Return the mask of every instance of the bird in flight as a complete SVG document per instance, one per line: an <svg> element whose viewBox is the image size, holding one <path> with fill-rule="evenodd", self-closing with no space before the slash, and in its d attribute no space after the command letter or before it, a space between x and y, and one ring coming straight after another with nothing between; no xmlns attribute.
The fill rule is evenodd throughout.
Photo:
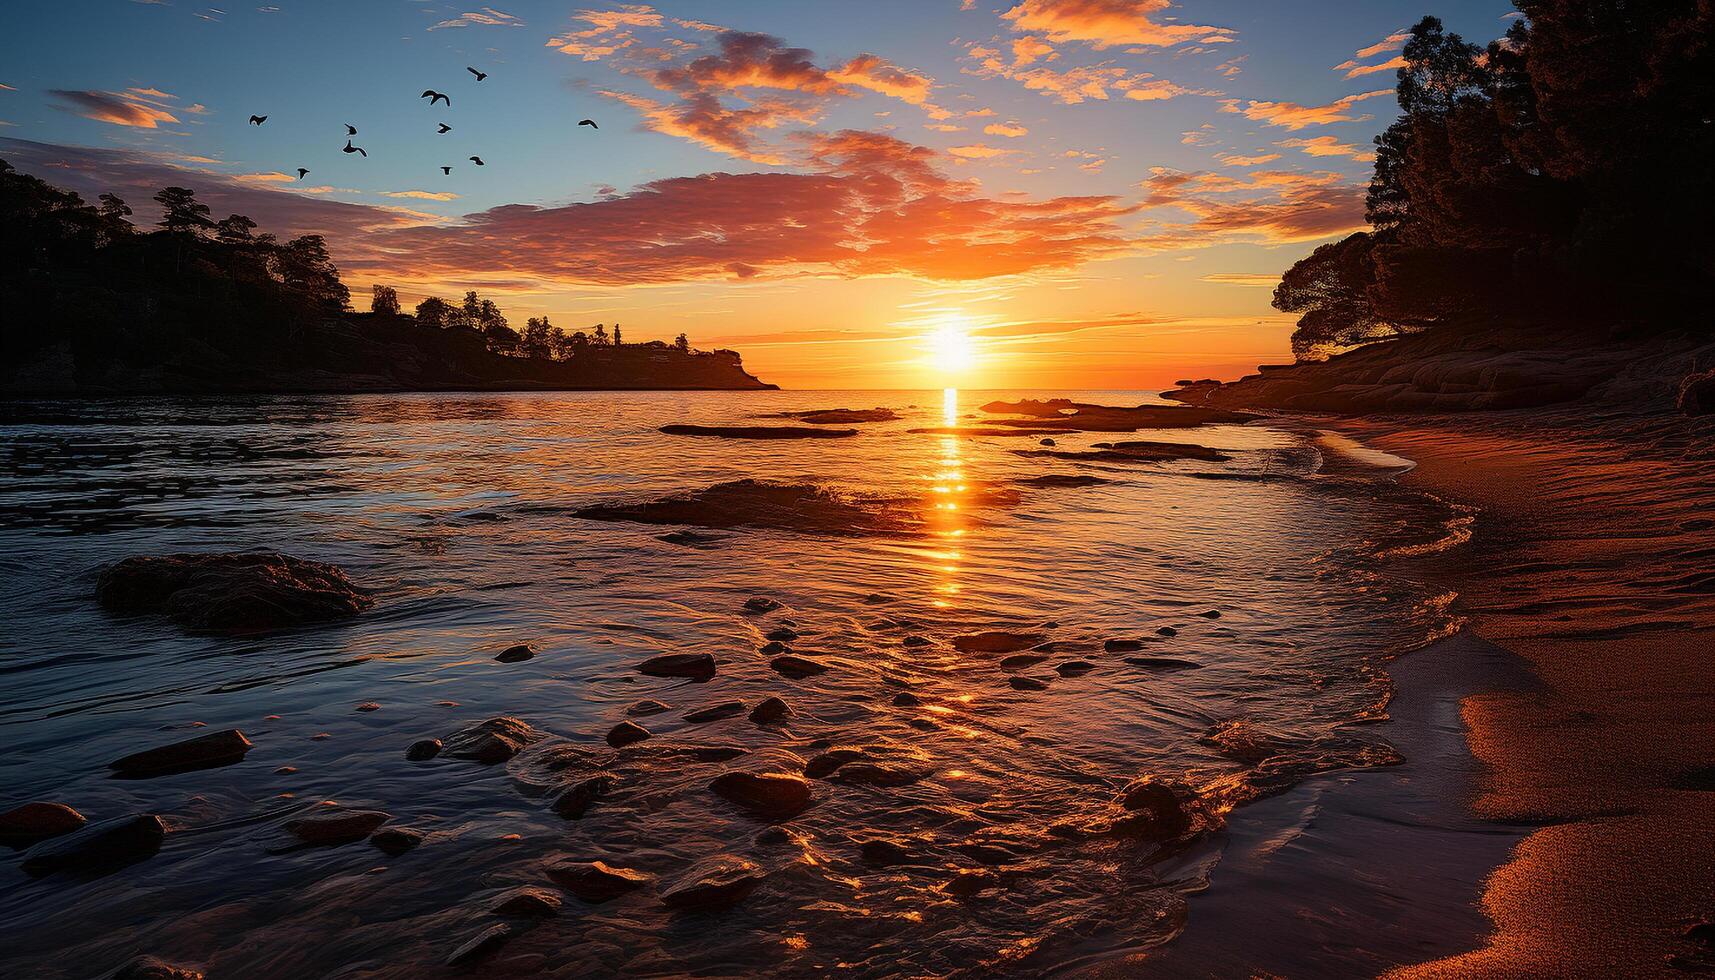
<svg viewBox="0 0 1715 980"><path fill-rule="evenodd" d="M264 115L254 115L254 114L249 117L250 124L259 126L263 124L268 117Z"/></svg>
<svg viewBox="0 0 1715 980"><path fill-rule="evenodd" d="M419 98L430 98L431 106L437 101L443 101L450 109L450 98L444 94L431 90L426 90Z"/></svg>
<svg viewBox="0 0 1715 980"><path fill-rule="evenodd" d="M438 134L444 134L450 131L452 127L448 126L445 122L438 124Z"/></svg>
<svg viewBox="0 0 1715 980"><path fill-rule="evenodd" d="M599 127L593 119L583 119L576 125L581 126L587 126L599 130Z"/></svg>
<svg viewBox="0 0 1715 980"><path fill-rule="evenodd" d="M349 124L344 124L348 132L348 136L355 136L358 132L357 128Z"/></svg>
<svg viewBox="0 0 1715 980"><path fill-rule="evenodd" d="M479 71L473 67L467 67L467 70L475 76L477 81L481 82L487 77L487 73Z"/></svg>
<svg viewBox="0 0 1715 980"><path fill-rule="evenodd" d="M485 166L484 162L478 156L472 156L467 159L472 161L475 165L480 166Z"/></svg>
<svg viewBox="0 0 1715 980"><path fill-rule="evenodd" d="M444 175L450 175L453 168L450 166L442 166L440 169L442 170Z"/></svg>
<svg viewBox="0 0 1715 980"><path fill-rule="evenodd" d="M297 171L299 180L301 180L310 172L305 168L298 168Z"/></svg>
<svg viewBox="0 0 1715 980"><path fill-rule="evenodd" d="M366 158L368 154L362 148L354 147L349 139L342 152L349 154L350 153L358 153L362 155Z"/></svg>

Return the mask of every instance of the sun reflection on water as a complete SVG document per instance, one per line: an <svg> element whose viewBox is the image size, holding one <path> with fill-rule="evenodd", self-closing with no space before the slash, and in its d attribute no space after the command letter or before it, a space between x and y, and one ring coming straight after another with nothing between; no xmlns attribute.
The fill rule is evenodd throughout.
<svg viewBox="0 0 1715 980"><path fill-rule="evenodd" d="M932 506L929 511L933 525L930 532L947 546L925 555L931 561L930 568L939 575L933 603L937 608L949 608L961 589L957 580L962 552L955 545L965 532L965 517L961 505L968 486L964 472L960 438L944 437L938 440L937 470L931 477ZM958 417L958 392L956 388L946 388L943 392L943 419L946 426L956 426Z"/></svg>

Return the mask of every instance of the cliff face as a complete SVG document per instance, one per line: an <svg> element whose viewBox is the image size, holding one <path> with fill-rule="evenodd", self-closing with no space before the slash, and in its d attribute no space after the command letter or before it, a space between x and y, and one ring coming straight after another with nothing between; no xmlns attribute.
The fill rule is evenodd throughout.
<svg viewBox="0 0 1715 980"><path fill-rule="evenodd" d="M1625 402L1638 408L1672 409L1685 377L1715 365L1715 343L1694 333L1571 332L1561 325L1502 326L1474 324L1442 327L1423 334L1371 345L1324 361L1272 366L1234 382L1192 381L1163 396L1198 405L1354 414L1454 412L1528 408L1589 398Z"/></svg>
<svg viewBox="0 0 1715 980"><path fill-rule="evenodd" d="M556 361L503 356L489 352L481 334L463 327L445 330L419 325L414 318L357 314L304 327L282 336L189 338L168 348L78 349L68 342L39 348L30 359L9 366L0 382L5 394L81 395L85 394L443 390L553 390L656 389L749 390L776 388L746 373L736 351L680 351L660 344L591 349L569 361Z"/></svg>

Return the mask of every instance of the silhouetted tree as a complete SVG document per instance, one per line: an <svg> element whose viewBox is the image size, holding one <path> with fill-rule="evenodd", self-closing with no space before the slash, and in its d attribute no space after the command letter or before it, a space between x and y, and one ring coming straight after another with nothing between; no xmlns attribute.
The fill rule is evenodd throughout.
<svg viewBox="0 0 1715 980"><path fill-rule="evenodd" d="M616 322L613 331L612 340L613 346L618 347L622 345L620 326L618 322Z"/></svg>
<svg viewBox="0 0 1715 980"><path fill-rule="evenodd" d="M330 313L345 309L349 302L349 291L339 279L337 269L333 266L322 235L307 235L289 241L279 249L278 262L284 284L310 302L315 307Z"/></svg>
<svg viewBox="0 0 1715 980"><path fill-rule="evenodd" d="M534 358L547 358L551 356L552 350L550 345L551 327L547 316L528 318L519 343L519 350L524 356Z"/></svg>
<svg viewBox="0 0 1715 980"><path fill-rule="evenodd" d="M595 346L609 346L610 340L604 325L598 323L593 330L590 340L591 344Z"/></svg>
<svg viewBox="0 0 1715 980"><path fill-rule="evenodd" d="M387 316L396 316L401 314L401 308L397 292L394 287L378 284L373 284L372 291L371 312Z"/></svg>
<svg viewBox="0 0 1715 980"><path fill-rule="evenodd" d="M673 344L674 348L682 352L689 352L689 347L688 336L684 333L680 333L675 339Z"/></svg>
<svg viewBox="0 0 1715 980"><path fill-rule="evenodd" d="M420 302L415 309L416 320L421 324L437 328L445 328L454 325L451 321L455 310L450 304L440 298L430 296Z"/></svg>
<svg viewBox="0 0 1715 980"><path fill-rule="evenodd" d="M110 193L104 193L98 196L100 214L108 220L116 234L130 233L135 228L127 219L133 215L133 211L124 200Z"/></svg>
<svg viewBox="0 0 1715 980"><path fill-rule="evenodd" d="M244 215L232 214L220 221L216 227L217 235L222 241L232 244L251 243L254 239L253 232L258 226L256 222Z"/></svg>
<svg viewBox="0 0 1715 980"><path fill-rule="evenodd" d="M162 215L159 225L167 231L177 233L194 233L213 228L215 223L209 218L210 210L208 206L197 201L192 190L171 185L155 195L154 200L162 206Z"/></svg>

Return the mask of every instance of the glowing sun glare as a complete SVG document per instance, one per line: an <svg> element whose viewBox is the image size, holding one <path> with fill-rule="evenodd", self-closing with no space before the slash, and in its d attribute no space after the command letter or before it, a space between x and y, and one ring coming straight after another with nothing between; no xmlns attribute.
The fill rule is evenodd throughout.
<svg viewBox="0 0 1715 980"><path fill-rule="evenodd" d="M930 356L930 362L935 369L945 374L956 374L968 370L972 365L974 358L973 342L966 330L966 320L958 317L946 317L927 337L927 345Z"/></svg>

